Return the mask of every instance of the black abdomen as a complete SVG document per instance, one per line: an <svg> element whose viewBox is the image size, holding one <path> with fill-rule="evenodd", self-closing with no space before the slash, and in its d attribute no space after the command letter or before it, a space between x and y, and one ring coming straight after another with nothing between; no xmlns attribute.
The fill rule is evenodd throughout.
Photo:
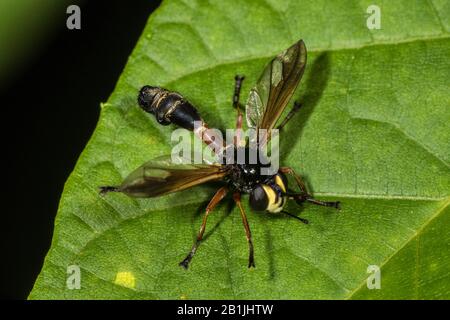
<svg viewBox="0 0 450 320"><path fill-rule="evenodd" d="M139 91L138 102L142 109L147 112L153 114L158 122L163 125L168 125L172 123L189 130L194 130L194 121L201 121L201 118L196 109L178 93L169 91L159 87L145 86Z"/></svg>

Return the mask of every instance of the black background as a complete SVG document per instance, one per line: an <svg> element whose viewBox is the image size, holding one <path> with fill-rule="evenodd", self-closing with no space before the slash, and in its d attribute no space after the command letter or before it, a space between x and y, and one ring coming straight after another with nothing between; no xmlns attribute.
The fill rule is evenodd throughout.
<svg viewBox="0 0 450 320"><path fill-rule="evenodd" d="M67 14L64 9L59 16L56 33L46 47L33 60L21 74L15 75L15 80L0 92L0 103L2 111L2 137L7 149L3 149L4 164L3 171L6 175L0 227L1 243L0 262L0 298L26 299L39 272L51 242L53 223L64 184L79 156L95 128L100 110L100 102L105 102L113 90L116 82L152 11L159 6L159 1L141 0L127 1L97 0L87 2L71 1L81 7L81 30L67 30L66 25Z"/></svg>

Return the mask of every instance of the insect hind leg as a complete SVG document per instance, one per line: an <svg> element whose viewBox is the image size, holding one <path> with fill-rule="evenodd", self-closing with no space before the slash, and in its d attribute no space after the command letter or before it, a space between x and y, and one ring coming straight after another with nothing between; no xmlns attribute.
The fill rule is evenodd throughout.
<svg viewBox="0 0 450 320"><path fill-rule="evenodd" d="M300 102L296 101L295 101L293 106L292 108L283 120L281 124L276 128L279 130L281 130L288 122L300 109L302 105Z"/></svg>
<svg viewBox="0 0 450 320"><path fill-rule="evenodd" d="M188 269L189 264L197 250L198 247L203 239L203 236L206 228L207 218L211 212L216 206L226 195L228 191L226 187L221 187L216 193L210 201L206 209L205 214L203 218L202 224L196 238L196 240L193 245L191 250L188 254L185 259L184 259L178 264L185 269Z"/></svg>
<svg viewBox="0 0 450 320"><path fill-rule="evenodd" d="M241 142L241 132L240 132L242 128L243 117L242 113L240 109L241 104L240 103L240 95L242 83L245 77L244 76L236 75L235 78L235 86L233 98L233 107L237 110L236 129L237 132L234 141L234 145L238 146Z"/></svg>
<svg viewBox="0 0 450 320"><path fill-rule="evenodd" d="M251 267L255 268L254 255L254 248L250 229L246 215L241 202L241 196L239 192L235 192L233 195L233 198L240 211L242 220L246 234L246 236L249 248L249 253L248 268L252 268Z"/></svg>
<svg viewBox="0 0 450 320"><path fill-rule="evenodd" d="M236 75L235 78L235 85L233 99L233 107L239 110L240 104L240 95L242 83L245 78L245 76Z"/></svg>

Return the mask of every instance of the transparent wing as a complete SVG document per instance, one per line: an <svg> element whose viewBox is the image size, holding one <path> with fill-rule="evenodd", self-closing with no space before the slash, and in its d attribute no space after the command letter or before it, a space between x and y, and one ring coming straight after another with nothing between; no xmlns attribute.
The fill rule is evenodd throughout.
<svg viewBox="0 0 450 320"><path fill-rule="evenodd" d="M303 74L306 65L307 51L302 39L275 57L265 68L256 85L251 91L246 106L246 118L248 126L255 129L273 129L293 94Z"/></svg>
<svg viewBox="0 0 450 320"><path fill-rule="evenodd" d="M220 165L173 163L171 156L154 159L144 164L129 175L125 179L119 187L117 191L122 192L133 197L154 197L186 189L209 181L222 179L226 173L225 167Z"/></svg>

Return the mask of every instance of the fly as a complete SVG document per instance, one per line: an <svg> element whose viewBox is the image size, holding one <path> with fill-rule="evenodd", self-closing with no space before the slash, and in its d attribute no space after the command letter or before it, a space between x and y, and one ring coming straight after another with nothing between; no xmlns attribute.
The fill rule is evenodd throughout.
<svg viewBox="0 0 450 320"><path fill-rule="evenodd" d="M308 191L301 177L291 167L282 167L274 174L262 174L260 170L269 165L265 159L260 158L250 164L248 155L252 150L248 143L235 139L233 145L225 145L208 134L208 126L194 106L178 93L154 86L143 86L139 93L137 101L143 110L153 115L161 125L173 124L191 131L213 150L227 151L233 148L233 154L244 151L246 163L218 164L174 164L169 157L155 159L144 164L133 172L118 186L100 186L101 195L110 192L120 192L132 197L155 197L183 190L211 181L221 181L225 183L214 195L207 206L200 229L191 250L180 265L187 269L203 238L208 217L217 204L230 192L240 212L245 230L249 249L248 267L255 267L253 243L249 224L241 200L241 194L245 193L249 194L249 204L253 211L276 213L283 213L308 224L307 220L283 210L287 200L293 200L299 204L306 201L318 205L339 209L339 202L328 202L315 199ZM265 68L256 85L251 89L245 109L247 126L258 132L264 128L268 133L272 129L282 129L301 107L300 103L294 102L292 109L277 126L281 116L299 83L306 65L307 52L304 42L300 40L271 60ZM233 99L233 106L237 111L236 129L242 129L243 119L239 100L243 77L236 75ZM264 148L269 142L272 135L266 134L259 137L257 148ZM288 187L287 175L293 177L298 191L291 191Z"/></svg>

